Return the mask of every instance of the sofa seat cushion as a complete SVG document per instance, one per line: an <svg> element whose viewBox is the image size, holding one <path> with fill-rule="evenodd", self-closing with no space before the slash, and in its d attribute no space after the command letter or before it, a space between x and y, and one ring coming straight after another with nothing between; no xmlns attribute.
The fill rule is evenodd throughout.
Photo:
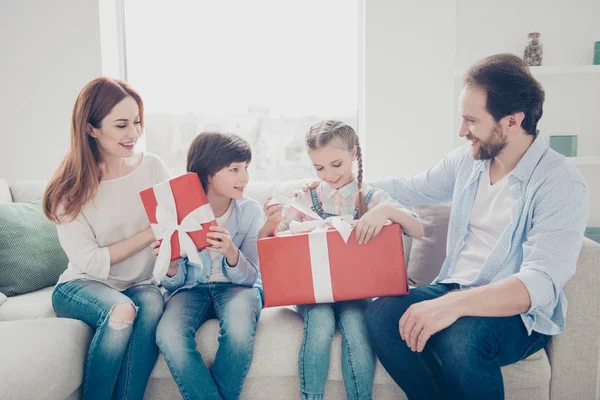
<svg viewBox="0 0 600 400"><path fill-rule="evenodd" d="M286 307L264 308L258 322L255 341L253 361L248 374L248 380L272 377L298 377L298 355L303 335L303 320L292 308ZM526 399L548 399L549 394L550 366L545 351L541 351L514 365L501 368L506 386L510 387L510 393L526 393L528 397L515 397ZM219 325L217 319L206 321L196 334L197 348L210 369L218 346ZM330 367L328 377L330 381L343 381L341 366L341 335L337 332L332 342ZM172 379L170 372L162 356L158 360L150 378L157 379ZM395 385L394 381L386 372L378 360L377 362L374 385Z"/></svg>
<svg viewBox="0 0 600 400"><path fill-rule="evenodd" d="M21 295L9 297L5 303L0 308L0 321L7 321L56 317L52 306L51 297L54 287L52 286L33 292Z"/></svg>
<svg viewBox="0 0 600 400"><path fill-rule="evenodd" d="M42 319L1 322L0 337L0 353L3 361L0 365L0 397L8 399L67 399L81 386L86 356L93 332L85 323L76 320L59 318Z"/></svg>

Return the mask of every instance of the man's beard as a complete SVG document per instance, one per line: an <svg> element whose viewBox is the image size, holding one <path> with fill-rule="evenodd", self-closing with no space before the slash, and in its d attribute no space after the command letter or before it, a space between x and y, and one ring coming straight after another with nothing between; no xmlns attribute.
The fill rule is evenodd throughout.
<svg viewBox="0 0 600 400"><path fill-rule="evenodd" d="M479 140L479 150L472 156L476 160L490 160L498 156L502 150L506 147L507 143L506 135L502 134L499 124L496 124L492 131L492 134L486 142Z"/></svg>

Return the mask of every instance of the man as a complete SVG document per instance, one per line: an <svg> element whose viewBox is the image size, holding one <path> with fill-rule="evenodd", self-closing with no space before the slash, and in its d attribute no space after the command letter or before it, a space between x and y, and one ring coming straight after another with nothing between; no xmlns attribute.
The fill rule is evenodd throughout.
<svg viewBox="0 0 600 400"><path fill-rule="evenodd" d="M567 281L574 275L587 218L589 203L587 186L579 172L538 136L537 124L542 115L544 92L523 61L514 55L498 54L481 60L466 72L459 106L462 118L459 135L471 143L457 149L428 171L409 178L393 179L379 182L376 186L387 190L394 199L406 206L426 205L452 201L446 260L432 285L413 289L408 296L378 298L367 310L367 323L374 348L382 364L410 399L503 399L504 389L500 367L517 362L543 348L551 337L564 331L567 303L563 289Z"/></svg>

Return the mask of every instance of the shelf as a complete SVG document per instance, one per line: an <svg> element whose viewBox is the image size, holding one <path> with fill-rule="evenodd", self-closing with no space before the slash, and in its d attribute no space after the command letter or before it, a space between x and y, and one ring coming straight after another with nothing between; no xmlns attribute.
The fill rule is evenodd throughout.
<svg viewBox="0 0 600 400"><path fill-rule="evenodd" d="M583 65L581 66L549 66L531 67L532 74L537 76L548 75L573 75L592 74L596 74L600 75L600 65Z"/></svg>
<svg viewBox="0 0 600 400"><path fill-rule="evenodd" d="M600 165L600 156L585 156L583 157L567 157L567 161L568 160L574 165Z"/></svg>
<svg viewBox="0 0 600 400"><path fill-rule="evenodd" d="M574 65L570 66L548 66L530 67L533 75L536 76L569 75L585 75L596 74L600 76L600 65ZM455 69L455 78L461 77L466 71L466 69Z"/></svg>

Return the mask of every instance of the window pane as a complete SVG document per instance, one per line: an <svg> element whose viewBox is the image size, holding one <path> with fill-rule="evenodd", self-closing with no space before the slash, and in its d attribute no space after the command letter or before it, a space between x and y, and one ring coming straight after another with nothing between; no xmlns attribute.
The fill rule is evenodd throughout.
<svg viewBox="0 0 600 400"><path fill-rule="evenodd" d="M263 181L303 178L315 176L304 147L304 136L311 124L323 119L340 119L357 129L358 79L358 0L305 0L296 2L277 0L193 1L173 0L169 1L125 0L127 70L128 80L141 94L145 101L147 150L160 155L174 175L185 172L185 155L191 140L204 129L235 132L247 138L253 147L252 178Z"/></svg>

